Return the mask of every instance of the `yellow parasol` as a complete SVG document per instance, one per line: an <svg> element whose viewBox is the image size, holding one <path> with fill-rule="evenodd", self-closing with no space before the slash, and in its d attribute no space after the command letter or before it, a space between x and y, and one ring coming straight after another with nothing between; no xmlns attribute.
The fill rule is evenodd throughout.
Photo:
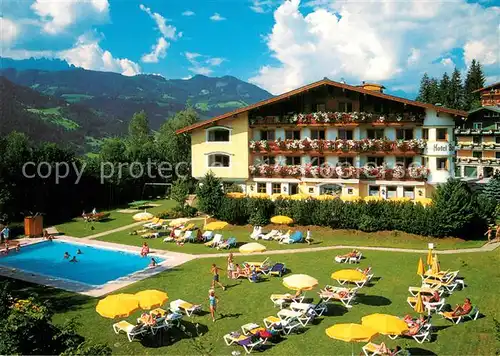
<svg viewBox="0 0 500 356"><path fill-rule="evenodd" d="M249 243L242 245L239 249L239 251L242 253L246 253L263 252L266 250L266 246L263 245L258 243Z"/></svg>
<svg viewBox="0 0 500 356"><path fill-rule="evenodd" d="M290 289L295 290L311 290L318 285L318 281L314 278L308 275L302 274L295 274L284 278L283 281L284 286Z"/></svg>
<svg viewBox="0 0 500 356"><path fill-rule="evenodd" d="M440 267L438 259L437 254L435 254L433 259L431 269L431 273L434 275L439 273L440 271Z"/></svg>
<svg viewBox="0 0 500 356"><path fill-rule="evenodd" d="M416 198L415 201L415 203L419 203L423 205L424 207L429 205L432 204L432 199L430 198Z"/></svg>
<svg viewBox="0 0 500 356"><path fill-rule="evenodd" d="M417 274L421 276L423 276L425 272L424 267L423 261L422 258L419 258L419 260L417 270Z"/></svg>
<svg viewBox="0 0 500 356"><path fill-rule="evenodd" d="M138 300L135 295L129 294L117 294L115 295L111 295L99 301L96 307L96 310L101 316L109 318L124 317L128 317L132 313L139 308L139 304Z"/></svg>
<svg viewBox="0 0 500 356"><path fill-rule="evenodd" d="M414 307L415 312L419 313L421 314L425 312L425 310L422 298L420 291L417 295L417 299L416 303Z"/></svg>
<svg viewBox="0 0 500 356"><path fill-rule="evenodd" d="M154 217L153 214L146 212L140 212L142 213L138 213L133 216L133 219L137 221L145 221L150 220Z"/></svg>
<svg viewBox="0 0 500 356"><path fill-rule="evenodd" d="M336 324L331 327L326 329L326 334L331 338L348 342L369 342L377 333L377 331L362 325L358 324L354 324Z"/></svg>
<svg viewBox="0 0 500 356"><path fill-rule="evenodd" d="M209 223L206 226L205 224L204 230L208 230L211 231L224 229L227 225L230 225L226 222L222 221L216 221Z"/></svg>
<svg viewBox="0 0 500 356"><path fill-rule="evenodd" d="M378 333L386 335L400 335L409 329L405 321L395 316L386 314L379 314L377 313L366 316L362 318L362 325L373 329L377 331Z"/></svg>
<svg viewBox="0 0 500 356"><path fill-rule="evenodd" d="M172 220L169 224L170 227L174 227L183 225L189 221L189 219L185 218L180 218Z"/></svg>
<svg viewBox="0 0 500 356"><path fill-rule="evenodd" d="M337 280L337 281L358 282L362 281L367 278L366 275L361 272L357 270L351 269L343 269L345 270L340 270L333 273L332 272L331 278Z"/></svg>
<svg viewBox="0 0 500 356"><path fill-rule="evenodd" d="M139 304L142 309L150 309L154 308L159 307L165 303L168 299L167 293L157 290L145 290L134 294L139 302Z"/></svg>
<svg viewBox="0 0 500 356"><path fill-rule="evenodd" d="M426 259L427 265L431 266L433 261L432 253L432 249L429 249L427 256L427 261Z"/></svg>
<svg viewBox="0 0 500 356"><path fill-rule="evenodd" d="M289 217L278 215L280 216L275 216L270 219L270 221L274 224L279 224L288 225L293 223L293 219Z"/></svg>

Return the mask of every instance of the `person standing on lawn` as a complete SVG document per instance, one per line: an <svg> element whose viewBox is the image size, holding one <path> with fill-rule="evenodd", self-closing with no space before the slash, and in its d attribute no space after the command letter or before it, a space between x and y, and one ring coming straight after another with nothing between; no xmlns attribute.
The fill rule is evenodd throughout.
<svg viewBox="0 0 500 356"><path fill-rule="evenodd" d="M209 301L210 311L212 318L213 322L215 322L215 315L217 307L219 300L215 295L215 293L214 289L210 289L209 292Z"/></svg>
<svg viewBox="0 0 500 356"><path fill-rule="evenodd" d="M211 284L211 288L214 289L216 284L220 286L224 291L225 289L225 287L220 283L219 278L219 271L223 270L216 266L216 264L212 264L211 268L211 272L213 276Z"/></svg>

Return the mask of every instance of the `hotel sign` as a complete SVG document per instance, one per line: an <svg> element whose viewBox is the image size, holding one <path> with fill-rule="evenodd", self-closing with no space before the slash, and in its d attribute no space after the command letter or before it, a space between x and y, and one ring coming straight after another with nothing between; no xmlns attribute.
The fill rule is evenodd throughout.
<svg viewBox="0 0 500 356"><path fill-rule="evenodd" d="M425 152L426 155L429 155L444 156L453 154L454 150L454 146L447 142L432 142L428 141L427 146Z"/></svg>

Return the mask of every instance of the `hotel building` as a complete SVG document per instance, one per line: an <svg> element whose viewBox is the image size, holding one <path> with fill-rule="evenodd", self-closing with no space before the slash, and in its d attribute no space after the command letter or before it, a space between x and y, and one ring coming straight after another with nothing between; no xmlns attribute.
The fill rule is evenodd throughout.
<svg viewBox="0 0 500 356"><path fill-rule="evenodd" d="M454 135L455 121L467 117L466 112L418 102L384 94L382 85L363 83L360 87L332 81L325 79L269 99L181 129L176 132L191 134L192 156L192 174L194 178L200 179L210 170L225 182L239 184L247 194L257 193L293 195L298 193L312 195L332 194L344 197L356 197L377 196L385 199L405 197L413 199L429 197L435 185L446 181L455 172L454 147Z"/></svg>

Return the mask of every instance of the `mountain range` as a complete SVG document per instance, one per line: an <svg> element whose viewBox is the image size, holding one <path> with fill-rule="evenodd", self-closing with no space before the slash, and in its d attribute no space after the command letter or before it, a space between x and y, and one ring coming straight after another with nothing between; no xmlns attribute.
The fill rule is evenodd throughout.
<svg viewBox="0 0 500 356"><path fill-rule="evenodd" d="M69 66L66 62L41 59L32 59L21 61L1 58L0 81L1 89L0 135L15 130L25 132L35 140L63 141L68 137L80 150L88 151L103 137L118 135L126 133L128 122L134 113L143 110L147 112L152 130L157 130L164 121L189 105L195 108L201 120L218 115L272 97L269 92L231 76L213 77L198 75L186 80L178 79L167 79L158 75L125 76L115 73L86 70ZM33 124L40 129L32 129Z"/></svg>

